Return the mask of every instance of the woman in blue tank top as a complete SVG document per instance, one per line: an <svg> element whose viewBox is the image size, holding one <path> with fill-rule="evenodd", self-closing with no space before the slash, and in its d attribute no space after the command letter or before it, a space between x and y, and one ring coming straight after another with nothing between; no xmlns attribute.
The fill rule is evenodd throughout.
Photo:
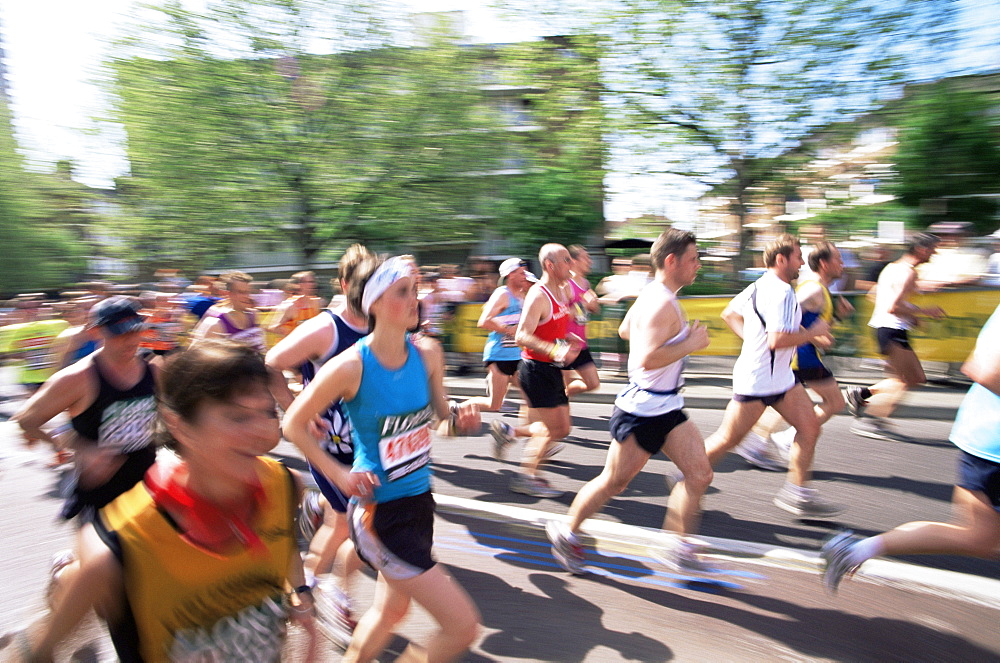
<svg viewBox="0 0 1000 663"><path fill-rule="evenodd" d="M416 280L411 264L393 257L379 265L375 259L358 267L357 277L346 295L369 318L372 334L325 364L290 407L284 421L284 435L304 452L309 462L352 498L348 513L351 535L360 556L379 573L377 595L381 597L359 622L344 660L369 661L380 655L413 599L433 616L440 627L427 645L426 658L432 661L454 660L470 647L478 632L480 617L470 597L432 557L434 502L430 490L430 449L432 426L440 435L477 434L482 424L475 404L449 405L443 388L444 355L438 342L424 338L415 346L407 332L418 320ZM310 422L332 402L341 400L353 427L355 459L350 471L324 453L310 431Z"/></svg>

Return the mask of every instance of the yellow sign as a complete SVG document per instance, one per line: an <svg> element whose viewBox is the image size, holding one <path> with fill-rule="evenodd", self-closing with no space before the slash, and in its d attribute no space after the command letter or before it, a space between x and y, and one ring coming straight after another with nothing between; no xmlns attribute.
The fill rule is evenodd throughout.
<svg viewBox="0 0 1000 663"><path fill-rule="evenodd" d="M914 303L923 307L940 306L948 316L938 321L922 319L920 326L909 333L920 360L953 363L963 362L971 352L981 328L1000 302L1000 289L929 293L914 298ZM714 356L734 356L740 353L741 341L722 320L721 313L732 298L728 296L681 298L681 304L689 320L699 320L709 328L710 346L695 354ZM837 341L830 353L869 357L878 355L873 330L867 326L873 305L862 295L848 297L857 310L851 318L835 324L832 332ZM449 349L456 352L481 353L488 333L476 326L482 307L481 303L459 304L450 325L451 341ZM628 351L618 336L618 328L625 312L625 306L607 307L587 323L587 335L592 351Z"/></svg>

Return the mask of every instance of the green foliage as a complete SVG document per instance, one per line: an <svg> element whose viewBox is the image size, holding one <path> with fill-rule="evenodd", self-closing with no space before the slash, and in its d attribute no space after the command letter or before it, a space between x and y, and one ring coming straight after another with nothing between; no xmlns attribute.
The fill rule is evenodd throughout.
<svg viewBox="0 0 1000 663"><path fill-rule="evenodd" d="M901 222L909 229L918 225L916 211L896 201L871 205L848 206L819 211L815 215L803 220L790 223L790 229L797 234L801 234L801 228L820 226L826 230L826 237L834 241L844 240L853 235L876 235L879 223L884 221Z"/></svg>
<svg viewBox="0 0 1000 663"><path fill-rule="evenodd" d="M956 84L946 81L924 89L918 89L903 103L897 117L899 146L896 156L896 167L899 177L893 190L903 204L920 210L919 221L924 225L943 220L973 223L979 232L984 234L995 230L998 207L996 200L977 196L988 193L1000 194L997 176L1000 171L1000 125L995 118L997 100L984 92L958 88ZM945 199L942 205L930 206L943 213L928 213L926 201Z"/></svg>
<svg viewBox="0 0 1000 663"><path fill-rule="evenodd" d="M79 278L85 268L85 251L59 219L62 210L58 200L48 199L43 196L48 176L30 174L24 170L22 159L16 152L10 117L6 104L0 99L0 243L4 255L0 262L0 293L6 295L59 287Z"/></svg>
<svg viewBox="0 0 1000 663"><path fill-rule="evenodd" d="M604 48L604 80L614 138L629 154L629 164L638 172L673 173L708 187L727 181L730 212L741 226L747 221L753 189L775 177L766 167L770 160L796 146L815 129L875 108L888 87L942 57L955 2L948 0L926 2L850 0L725 0L711 4L695 0L625 0L581 6L568 0L540 3L510 0L519 13L537 17L541 14L565 34L599 34ZM746 230L740 237L741 250L750 237Z"/></svg>
<svg viewBox="0 0 1000 663"><path fill-rule="evenodd" d="M525 171L538 156L564 164L592 163L594 154L555 149L555 138L545 132L511 131L507 117L496 112L495 100L505 101L510 85L497 85L484 97L483 76L518 59L505 53L457 46L445 25L418 32L420 47L395 44L388 26L393 8L374 3L323 0L227 1L201 17L171 3L135 25L135 35L119 44L111 66L120 119L126 128L132 172L119 189L133 210L128 228L133 246L149 259L205 265L248 237L286 241L311 262L325 247L359 241L382 247L416 241L477 240L498 213L512 166ZM547 127L579 126L585 113L572 113L569 119L543 109ZM331 54L317 56L309 33L338 44ZM539 89L537 103L544 108L552 96ZM504 221L491 223L490 229L506 234ZM332 32L317 31L315 20L325 21ZM328 21L332 12L343 20Z"/></svg>
<svg viewBox="0 0 1000 663"><path fill-rule="evenodd" d="M603 219L598 198L595 206L594 190L589 182L572 171L556 169L547 169L540 173L533 173L508 190L509 203L507 220L503 225L507 228L508 236L526 248L534 248L543 243L556 242L566 245L579 242L601 228Z"/></svg>

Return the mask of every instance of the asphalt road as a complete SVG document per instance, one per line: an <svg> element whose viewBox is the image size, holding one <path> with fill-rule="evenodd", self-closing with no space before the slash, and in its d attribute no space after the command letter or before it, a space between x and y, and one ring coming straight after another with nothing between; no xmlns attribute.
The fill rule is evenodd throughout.
<svg viewBox="0 0 1000 663"><path fill-rule="evenodd" d="M675 576L656 564L644 547L605 543L587 553L592 576L573 578L558 570L539 527L441 510L437 523L436 553L475 600L483 616L483 636L464 661L582 661L827 660L983 661L1000 659L1000 637L995 628L998 609L897 584L857 580L846 583L835 598L822 592L816 570L769 566L757 560L719 560L720 571L706 578ZM833 527L847 526L861 533L874 533L913 519L947 519L956 450L945 440L951 424L941 420L903 419L903 429L917 440L903 444L869 440L850 434L848 417L836 417L827 425L816 459L818 485L828 498L848 504L850 510L836 523L796 520L770 503L784 476L748 468L738 456L731 456L717 468L715 483L706 498L702 534L814 551ZM59 474L44 467L46 453L22 450L12 424L0 424L0 479L6 491L0 507L0 578L6 591L0 594L0 634L39 612L50 554L72 542L73 528L56 522ZM540 500L509 492L507 485L521 450L513 449L507 461L493 460L489 435L438 441L434 450L437 493L564 515L578 487L601 471L608 442L608 404L576 404L571 443L547 469L554 484L568 492L557 500ZM627 490L607 506L600 519L656 528L661 524L667 495L663 475L674 466L661 456L653 459ZM90 627L66 653L63 660L114 660L99 628ZM430 627L427 616L416 608L383 660L392 660L409 639L423 641ZM913 558L957 571L997 578L996 563L950 558ZM692 409L688 413L706 436L722 419L719 409ZM356 584L357 606L362 609L371 601L372 583L362 578ZM300 456L284 443L275 452L293 466L301 466ZM339 661L339 654L329 648L323 660Z"/></svg>

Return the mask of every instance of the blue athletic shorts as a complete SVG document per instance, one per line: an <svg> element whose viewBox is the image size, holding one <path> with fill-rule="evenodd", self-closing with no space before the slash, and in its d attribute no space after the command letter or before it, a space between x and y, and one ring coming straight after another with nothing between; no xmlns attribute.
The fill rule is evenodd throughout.
<svg viewBox="0 0 1000 663"><path fill-rule="evenodd" d="M1000 464L991 461L960 450L960 455L958 463L958 486L971 491L985 493L996 511L1000 512Z"/></svg>

